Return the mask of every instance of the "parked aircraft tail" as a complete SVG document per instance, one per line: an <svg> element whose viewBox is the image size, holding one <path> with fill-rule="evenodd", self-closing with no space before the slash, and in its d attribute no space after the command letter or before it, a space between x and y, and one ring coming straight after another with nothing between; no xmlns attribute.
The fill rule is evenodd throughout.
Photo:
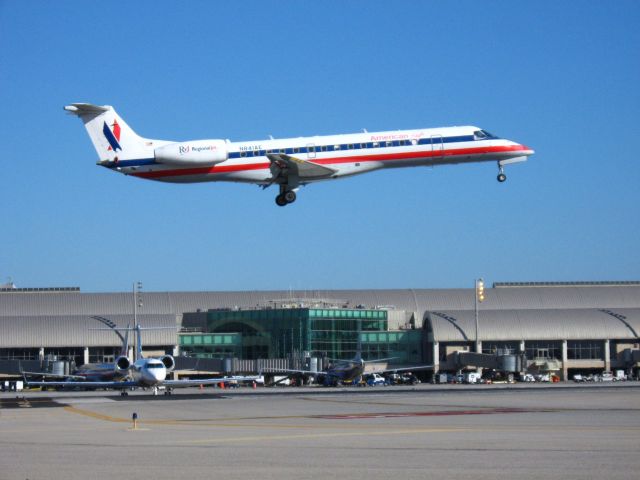
<svg viewBox="0 0 640 480"><path fill-rule="evenodd" d="M63 107L66 111L79 117L83 122L100 159L99 164L108 165L124 160L154 158L154 149L158 146L168 142L153 140L143 138L136 134L111 106L100 106L83 103L74 103Z"/></svg>

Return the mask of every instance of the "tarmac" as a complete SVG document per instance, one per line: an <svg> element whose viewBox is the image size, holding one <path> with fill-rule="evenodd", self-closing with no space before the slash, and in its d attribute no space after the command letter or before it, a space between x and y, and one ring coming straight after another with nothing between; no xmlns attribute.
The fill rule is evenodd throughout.
<svg viewBox="0 0 640 480"><path fill-rule="evenodd" d="M583 479L587 478L636 479L640 470L640 383L632 382L613 384L501 385L350 388L292 388L186 389L169 396L154 396L139 390L124 398L113 392L0 392L0 480L151 478L309 479L333 477L355 479L493 479L507 475L523 479ZM135 427L131 418L135 412L138 418Z"/></svg>

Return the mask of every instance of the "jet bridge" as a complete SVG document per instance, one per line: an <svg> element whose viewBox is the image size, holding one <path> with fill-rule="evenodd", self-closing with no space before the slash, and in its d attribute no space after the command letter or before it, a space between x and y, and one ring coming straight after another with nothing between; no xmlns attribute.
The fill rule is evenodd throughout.
<svg viewBox="0 0 640 480"><path fill-rule="evenodd" d="M495 354L487 354L462 351L456 352L456 363L461 369L467 367L473 367L484 368L513 373L518 372L526 371L526 357L524 353L511 353L499 352Z"/></svg>

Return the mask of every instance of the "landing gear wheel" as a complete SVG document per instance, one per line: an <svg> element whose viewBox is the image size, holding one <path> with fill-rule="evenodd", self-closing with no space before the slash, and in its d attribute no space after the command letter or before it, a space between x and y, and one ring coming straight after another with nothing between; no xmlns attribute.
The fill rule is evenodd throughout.
<svg viewBox="0 0 640 480"><path fill-rule="evenodd" d="M284 195L277 195L275 201L277 205L282 207L286 205L287 203L286 198L285 200Z"/></svg>
<svg viewBox="0 0 640 480"><path fill-rule="evenodd" d="M296 198L296 193L293 191L288 191L284 193L284 198L286 202L287 203L291 203L295 202Z"/></svg>
<svg viewBox="0 0 640 480"><path fill-rule="evenodd" d="M505 174L504 173L500 173L497 177L498 182L502 183L502 182L506 181L507 178Z"/></svg>

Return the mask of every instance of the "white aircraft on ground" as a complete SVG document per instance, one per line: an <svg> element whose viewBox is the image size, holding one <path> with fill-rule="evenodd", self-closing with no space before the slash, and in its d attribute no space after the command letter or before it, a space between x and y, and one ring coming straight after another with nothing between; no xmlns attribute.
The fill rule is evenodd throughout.
<svg viewBox="0 0 640 480"><path fill-rule="evenodd" d="M300 375L314 378L321 384L325 386L336 386L344 384L358 384L365 373L365 369L367 365L390 360L394 358L383 358L367 361L363 360L359 349L355 357L349 360L337 360L324 371L319 371L288 369L262 369L264 371L287 374L287 376L296 375ZM417 365L419 366L390 368L373 368L370 372L366 372L371 374L376 373L380 374L405 372L432 369L434 365Z"/></svg>
<svg viewBox="0 0 640 480"><path fill-rule="evenodd" d="M135 360L133 364L126 355L122 354L114 361L113 367L115 380L94 380L76 379L78 375L66 376L69 380L61 381L25 381L28 386L71 388L82 388L91 389L100 388L120 390L123 397L128 395L127 390L137 387L153 389L153 395L157 395L159 387L165 387L165 395L171 394L172 388L189 387L243 381L256 381L259 376L236 376L187 380L170 380L165 377L175 368L175 359L170 355L165 355L159 358L145 358L142 354L141 331L172 327L142 327L138 324L133 328L113 328L113 330L135 331L137 336ZM99 373L103 376L107 373L103 370Z"/></svg>
<svg viewBox="0 0 640 480"><path fill-rule="evenodd" d="M276 198L277 205L284 206L295 201L299 187L313 182L344 177L392 167L429 166L476 162L496 161L499 167L498 182L505 182L504 165L525 161L534 152L531 148L515 142L497 137L477 127L472 126L336 135L234 142L218 139L179 142L147 139L138 136L110 106L100 106L83 103L76 103L63 107L66 111L76 115L83 121L99 157L98 165L124 174L146 179L177 183L189 183L211 181L226 181L258 184L265 188L274 184L279 185L279 193Z"/></svg>

